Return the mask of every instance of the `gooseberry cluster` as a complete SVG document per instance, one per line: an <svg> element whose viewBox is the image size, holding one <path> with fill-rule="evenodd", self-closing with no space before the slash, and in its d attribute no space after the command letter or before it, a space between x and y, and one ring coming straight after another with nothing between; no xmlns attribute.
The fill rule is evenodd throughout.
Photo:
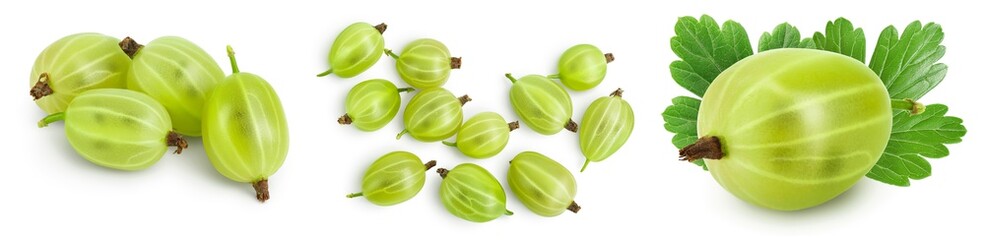
<svg viewBox="0 0 985 240"><path fill-rule="evenodd" d="M218 172L230 179L254 184L257 199L262 202L269 198L267 179L276 172L286 158L288 143L287 123L277 94L265 80L256 75L239 72L231 47L226 46L234 73L226 76L212 57L195 44L183 38L171 36L158 38L143 46L129 37L122 40L96 33L81 33L62 38L44 49L35 61L30 80L31 94L38 106L50 115L39 121L39 128L57 121L64 121L66 138L79 155L97 165L120 170L143 170L156 163L171 145L177 147L174 153L179 154L189 146L183 136L201 136L209 159Z"/></svg>
<svg viewBox="0 0 985 240"><path fill-rule="evenodd" d="M483 112L464 120L462 106L473 100L467 95L457 96L442 86L449 80L452 69L460 69L462 58L452 57L447 47L439 40L424 38L408 42L400 54L384 48L382 34L387 24L375 25L356 23L347 27L336 38L328 55L330 70L318 75L325 76L333 73L341 78L351 78L367 70L384 54L394 58L396 71L409 88L399 88L390 81L382 79L367 80L354 85L345 99L346 113L337 121L345 126L351 124L363 131L377 131L393 120L401 104L401 92L417 91L403 111L404 130L397 134L397 140L406 135L423 142L440 142L456 149L469 158L482 159L493 157L505 149L512 131L520 128L520 121L507 122L498 112ZM578 133L579 124L572 120L573 107L570 96L564 86L575 91L589 90L600 84L606 73L606 65L614 59L612 54L604 54L593 45L581 44L572 47L563 53L558 63L558 73L546 76L529 75L516 79L510 74L505 75L513 83L509 91L509 98L515 111L527 127L543 135L557 134L562 128ZM581 207L575 203L576 185L574 175L563 165L540 153L527 151L517 155L511 160L506 180L514 194L534 213L544 216L556 216L567 210L578 212ZM438 172L443 179L438 192L442 203L451 214L468 221L485 222L514 213L506 208L506 194L502 185L488 170L474 163L464 163L451 168L437 168ZM437 165L436 161L423 162L417 155L404 151L395 151L381 156L368 167L363 178L361 191L349 194L349 198L364 197L373 204L384 206L394 205L411 199L422 190L425 182L424 172ZM596 100L586 110L579 134L581 148L586 158L584 164L601 161L613 154L626 142L633 128L633 113L628 103L622 99L622 90L618 89L610 95Z"/></svg>

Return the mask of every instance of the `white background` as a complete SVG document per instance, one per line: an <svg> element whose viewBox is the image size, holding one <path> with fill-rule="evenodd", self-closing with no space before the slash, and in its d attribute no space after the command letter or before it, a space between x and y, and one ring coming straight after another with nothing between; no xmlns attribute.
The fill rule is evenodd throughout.
<svg viewBox="0 0 985 240"><path fill-rule="evenodd" d="M890 3L879 1L766 2L746 1L678 1L640 6L607 2L464 1L430 2L324 1L316 4L274 0L260 3L214 3L210 1L56 1L21 1L0 7L0 65L3 147L0 169L0 239L45 238L254 238L261 239L302 238L396 239L411 238L541 239L630 237L651 239L670 236L730 239L747 236L777 238L794 236L827 239L843 237L914 238L949 236L981 236L981 214L985 214L981 156L972 151L981 148L981 78L983 50L979 8L945 1ZM901 29L915 19L943 24L948 52L942 61L950 66L946 80L922 100L926 103L947 103L950 115L962 117L970 131L961 144L950 145L950 157L931 160L934 175L903 189L866 179L841 196L821 206L798 212L778 212L751 206L730 195L701 169L678 161L660 114L674 96L691 94L674 84L667 66L676 58L668 45L678 16L710 14L720 23L733 18L746 28L755 49L760 34L785 21L797 26L805 37L823 28L825 22L843 15L865 29L869 58L879 32L890 23ZM446 88L457 94L469 94L475 100L464 107L466 117L482 111L497 111L509 119L517 119L508 102L508 82L501 74L553 74L559 54L576 43L591 43L616 56L603 83L591 91L572 93L577 120L590 102L620 86L636 111L636 130L623 149L604 162L591 164L585 173L575 173L582 212L547 219L533 214L508 192L508 207L517 214L479 225L447 214L436 195L441 179L430 171L423 192L410 201L391 207L378 207L362 199L346 199L345 194L359 190L363 170L377 157L392 150L410 150L425 159L437 159L442 168L466 162L479 163L504 181L508 160L521 150L541 151L574 171L583 163L575 134L564 132L544 137L524 128L514 133L506 150L492 159L472 160L438 143L423 144L410 139L393 140L402 127L401 114L388 126L371 134L336 124L348 89L363 79L384 78L406 87L396 74L393 60L384 57L368 71L352 79L313 77L327 68L326 55L333 39L345 26L358 21L390 24L385 36L386 46L398 51L412 39L427 37L442 40L455 56L463 56L463 69L454 70ZM197 138L183 155L167 155L153 167L140 172L122 172L95 166L77 155L65 140L62 123L40 130L34 124L45 115L28 96L28 76L36 55L54 40L76 32L98 32L118 37L131 36L144 43L162 35L180 35L202 46L229 72L224 46L231 43L237 51L241 70L264 76L280 93L291 129L290 153L284 165L270 180L271 200L263 204L256 202L251 186L228 180L212 169Z"/></svg>

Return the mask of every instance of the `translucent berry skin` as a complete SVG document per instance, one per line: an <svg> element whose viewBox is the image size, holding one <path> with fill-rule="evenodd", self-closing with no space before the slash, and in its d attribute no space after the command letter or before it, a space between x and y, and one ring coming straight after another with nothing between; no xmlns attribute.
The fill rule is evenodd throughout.
<svg viewBox="0 0 985 240"><path fill-rule="evenodd" d="M505 215L513 215L510 211L506 209L506 197L504 189L495 177L485 169L480 166L469 163L463 163L448 171L441 184L439 192L441 200L447 211L460 218L474 222L487 222Z"/></svg>
<svg viewBox="0 0 985 240"><path fill-rule="evenodd" d="M594 46L589 44L580 44L567 49L562 55L558 63L558 77L564 85L573 90L579 91L583 91L591 89L600 84L606 75L608 61L606 56L601 50Z"/></svg>
<svg viewBox="0 0 985 240"><path fill-rule="evenodd" d="M421 91L417 94L409 101L404 113L404 119L405 130L407 134L420 141L427 142L435 142L450 138L458 132L463 120L462 105L463 103L450 92L442 88L433 88Z"/></svg>
<svg viewBox="0 0 985 240"><path fill-rule="evenodd" d="M381 79L372 79L360 83L354 86L349 92L346 99L346 115L354 126L363 131L375 131L387 125L395 116L399 109L401 102L400 90L394 84L387 80Z"/></svg>
<svg viewBox="0 0 985 240"><path fill-rule="evenodd" d="M373 25L363 22L358 22L350 25L343 30L336 38L333 43L328 57L328 61L331 69L318 76L324 76L329 74L333 74L341 78L351 78L365 71L375 64L382 57L384 46L384 40L382 36L382 30ZM383 28L385 31L385 25L381 24Z"/></svg>
<svg viewBox="0 0 985 240"><path fill-rule="evenodd" d="M798 210L822 204L847 190L872 168L887 145L892 123L892 115L889 95L879 77L861 62L843 55L820 50L800 49L776 49L757 54L741 60L721 73L709 87L699 108L697 129L699 136L715 136L720 139L724 155L722 159L705 161L711 174L721 186L744 201L767 208L779 210Z"/></svg>
<svg viewBox="0 0 985 240"><path fill-rule="evenodd" d="M64 114L65 132L69 142L78 153L92 163L105 167L123 170L139 170L148 168L159 160L168 149L167 137L172 128L171 119L163 106L145 94L125 89L94 89L82 93L71 102Z"/></svg>
<svg viewBox="0 0 985 240"><path fill-rule="evenodd" d="M127 78L127 85L129 89L142 92L150 96L165 106L171 116L175 131L185 136L201 136L202 117L203 107L208 96L214 87L225 75L214 59L202 49L193 43L183 38L171 36L158 38L143 46L134 56L132 65Z"/></svg>
<svg viewBox="0 0 985 240"><path fill-rule="evenodd" d="M586 159L581 171L584 171L589 162L598 162L604 160L613 154L624 145L629 138L634 128L634 113L629 103L621 97L622 90L618 89L612 95L599 98L592 102L586 110L580 126L579 137L580 148Z"/></svg>
<svg viewBox="0 0 985 240"><path fill-rule="evenodd" d="M257 197L261 202L267 200L266 183L268 178L276 172L284 162L288 153L289 139L287 122L280 99L275 91L268 82L259 76L249 73L240 73L235 63L231 48L227 48L233 63L233 72L216 86L206 104L203 115L203 144L209 159L218 172L229 179L239 182L253 183L257 191Z"/></svg>
<svg viewBox="0 0 985 240"><path fill-rule="evenodd" d="M412 153L404 151L396 151L387 154L374 161L366 171L363 178L361 195L374 204L382 206L389 206L401 203L410 199L417 195L423 187L425 182L425 172L427 168L420 158Z"/></svg>
<svg viewBox="0 0 985 240"><path fill-rule="evenodd" d="M48 114L64 112L71 101L78 95L87 90L102 88L126 88L126 77L130 67L131 61L127 54L118 45L121 40L108 36L95 33L80 33L64 37L56 41L43 50L36 59L29 77L29 87L34 88L41 81L45 81L51 89L51 94L35 99L35 103Z"/></svg>
<svg viewBox="0 0 985 240"><path fill-rule="evenodd" d="M411 86L418 89L425 89L441 87L448 81L452 67L451 56L447 47L439 41L425 38L412 41L405 46L402 52L397 59L396 67L401 78Z"/></svg>
<svg viewBox="0 0 985 240"><path fill-rule="evenodd" d="M458 133L454 145L465 155L472 158L483 159L494 156L502 151L506 146L509 140L511 130L508 124L503 117L496 113L492 112L484 112L475 115L465 122Z"/></svg>
<svg viewBox="0 0 985 240"><path fill-rule="evenodd" d="M524 205L533 212L541 216L550 217L559 215L573 206L577 206L574 202L574 198L577 192L577 184L571 172L561 164L539 153L527 151L519 154L510 161L510 165L507 175L507 180L511 190Z"/></svg>
<svg viewBox="0 0 985 240"><path fill-rule="evenodd" d="M553 135L564 129L567 123L571 121L572 111L572 105L570 96L562 86L542 75L527 75L514 82L510 89L509 94L510 100L514 110L520 117L524 125L543 135Z"/></svg>

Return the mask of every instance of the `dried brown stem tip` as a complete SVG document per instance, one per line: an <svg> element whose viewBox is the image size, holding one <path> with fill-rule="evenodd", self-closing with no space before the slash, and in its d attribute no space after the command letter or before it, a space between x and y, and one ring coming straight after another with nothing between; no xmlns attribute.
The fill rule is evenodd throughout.
<svg viewBox="0 0 985 240"><path fill-rule="evenodd" d="M31 88L30 93L34 100L37 100L43 97L53 94L53 90L50 87L48 83L49 77L48 73L44 72L45 73L41 73L36 84Z"/></svg>
<svg viewBox="0 0 985 240"><path fill-rule="evenodd" d="M692 162L699 159L705 159L716 160L721 159L724 155L721 146L720 140L714 136L709 137L700 137L695 143L685 147L679 151L679 160Z"/></svg>
<svg viewBox="0 0 985 240"><path fill-rule="evenodd" d="M450 62L451 69L460 69L461 65L461 57L451 57Z"/></svg>
<svg viewBox="0 0 985 240"><path fill-rule="evenodd" d="M254 189L255 189L256 193L256 198L262 203L269 199L269 194L268 183L266 179L264 179L252 184Z"/></svg>
<svg viewBox="0 0 985 240"><path fill-rule="evenodd" d="M566 208L570 211L574 213L578 213L580 211L581 207L574 201L572 201L570 205Z"/></svg>
<svg viewBox="0 0 985 240"><path fill-rule="evenodd" d="M443 178L445 178L449 172L450 171L444 168L439 168L435 171Z"/></svg>
<svg viewBox="0 0 985 240"><path fill-rule="evenodd" d="M172 131L170 132L169 132L166 138L167 144L169 146L173 146L177 147L175 151L174 150L174 154L181 154L184 149L188 148L188 144L186 140L179 134L173 131Z"/></svg>
<svg viewBox="0 0 985 240"><path fill-rule="evenodd" d="M617 88L617 90L616 90L609 95L612 97L622 97L622 93L624 92L621 88Z"/></svg>
<svg viewBox="0 0 985 240"><path fill-rule="evenodd" d="M135 40L129 37L125 37L119 44L120 47L132 60L135 55L143 46L135 41Z"/></svg>
<svg viewBox="0 0 985 240"><path fill-rule="evenodd" d="M431 160L424 164L425 170L429 170L435 166L436 166L436 160Z"/></svg>
<svg viewBox="0 0 985 240"><path fill-rule="evenodd" d="M464 95L458 98L461 104L461 105L465 106L464 105L472 100L468 95Z"/></svg>
<svg viewBox="0 0 985 240"><path fill-rule="evenodd" d="M564 127L568 130L576 133L578 130L578 124L572 120L570 118L569 120Z"/></svg>
<svg viewBox="0 0 985 240"><path fill-rule="evenodd" d="M516 121L508 123L508 126L511 132L514 130L518 129L520 126L518 121Z"/></svg>
<svg viewBox="0 0 985 240"><path fill-rule="evenodd" d="M384 23L382 23L374 27L382 34L386 31L387 27L388 26Z"/></svg>
<svg viewBox="0 0 985 240"><path fill-rule="evenodd" d="M612 63L610 62L614 61L614 57L612 53L608 53L604 54L607 63Z"/></svg>
<svg viewBox="0 0 985 240"><path fill-rule="evenodd" d="M352 123L352 120L348 114L345 114L342 116L337 120L339 124L344 125L348 125Z"/></svg>

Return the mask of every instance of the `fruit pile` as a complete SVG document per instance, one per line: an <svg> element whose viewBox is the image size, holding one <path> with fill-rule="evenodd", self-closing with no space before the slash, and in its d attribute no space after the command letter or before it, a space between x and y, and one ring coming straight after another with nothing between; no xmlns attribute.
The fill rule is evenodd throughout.
<svg viewBox="0 0 985 240"><path fill-rule="evenodd" d="M344 29L336 38L328 55L330 69L317 76L335 75L340 78L353 78L372 66L385 54L395 59L398 76L411 87L400 88L386 79L371 79L356 84L345 99L346 113L337 121L345 126L350 124L363 131L376 131L388 124L400 109L402 92L417 92L408 102L403 115L404 130L397 134L397 140L405 135L422 142L441 142L460 151L469 158L484 159L497 155L507 146L511 131L520 128L520 121L509 122L496 112L481 112L464 121L462 107L473 100L467 95L457 96L442 86L449 80L452 70L462 67L462 58L452 57L447 47L438 40L426 38L410 41L399 54L384 48L383 32L388 28L386 24L355 23ZM512 83L508 94L513 108L525 126L543 135L553 135L564 129L579 133L580 146L585 157L583 172L590 162L600 162L615 153L628 139L633 128L634 118L630 105L622 97L623 89L617 89L608 96L597 99L588 107L580 125L572 119L572 100L564 86L572 90L581 91L592 89L604 79L607 66L614 58L591 45L581 44L570 48L562 54L558 63L558 75L529 75L516 79L510 74L505 75ZM514 194L534 213L544 216L556 216L567 210L578 212L580 206L573 201L576 191L575 178L569 170L554 160L539 153L527 151L519 154L510 161L507 182ZM513 213L506 208L506 194L500 182L487 169L472 163L464 163L451 168L437 168L443 180L438 193L445 208L453 215L474 222L485 222ZM349 198L364 197L373 204L384 206L394 205L411 199L423 189L426 171L437 165L436 161L423 162L417 155L404 151L396 151L384 155L371 164L364 174L361 192L349 194Z"/></svg>
<svg viewBox="0 0 985 240"><path fill-rule="evenodd" d="M44 49L36 60L31 73L30 92L38 106L50 115L39 122L39 128L57 121L64 121L66 138L79 155L95 164L109 168L132 171L145 169L157 162L171 145L178 155L188 146L184 136L201 137L208 157L217 171L231 180L253 184L257 199L262 202L269 199L267 179L276 172L286 159L288 144L287 122L278 95L265 79L253 74L239 72L232 48L226 47L234 72L226 77L212 57L195 44L183 38L170 36L158 38L142 46L129 37L122 40L96 33L80 33L62 38Z"/></svg>

